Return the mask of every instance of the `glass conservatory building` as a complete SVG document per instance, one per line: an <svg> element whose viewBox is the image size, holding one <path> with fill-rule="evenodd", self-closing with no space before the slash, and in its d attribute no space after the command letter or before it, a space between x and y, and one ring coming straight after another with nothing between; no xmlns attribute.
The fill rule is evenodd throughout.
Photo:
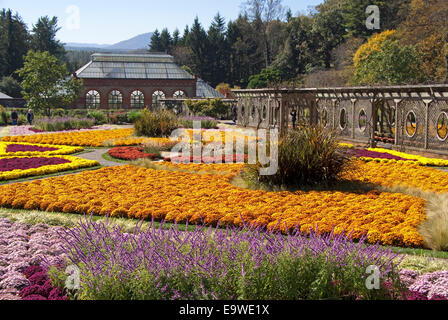
<svg viewBox="0 0 448 320"><path fill-rule="evenodd" d="M172 56L165 54L97 54L92 55L91 61L75 73L76 77L82 79L84 88L80 98L74 103L73 108L102 109L135 109L154 106L158 104L160 99L178 99L195 98L197 94L197 85L198 79L176 65Z"/></svg>

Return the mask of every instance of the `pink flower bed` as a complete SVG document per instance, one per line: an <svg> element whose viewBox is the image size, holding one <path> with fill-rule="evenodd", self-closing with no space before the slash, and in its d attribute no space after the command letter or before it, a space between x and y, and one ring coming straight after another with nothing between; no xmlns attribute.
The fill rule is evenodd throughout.
<svg viewBox="0 0 448 320"><path fill-rule="evenodd" d="M70 160L59 158L53 157L49 158L41 157L32 157L28 158L8 158L0 159L0 172L4 172L16 170L23 170L42 167L42 166L53 165L57 165L61 164L70 163Z"/></svg>
<svg viewBox="0 0 448 320"><path fill-rule="evenodd" d="M31 126L14 126L10 127L10 136L16 136L31 135L38 134L55 133L53 132L36 132L32 130L34 128ZM108 125L105 125L101 126L96 126L89 129L74 130L58 131L58 133L65 132L79 132L83 131L104 130L109 130L114 128L117 126Z"/></svg>
<svg viewBox="0 0 448 320"><path fill-rule="evenodd" d="M66 257L63 250L63 245L58 233L63 229L60 227L52 227L42 224L38 224L33 226L26 224L17 222L13 222L7 219L0 218L0 300L20 300L20 291L35 284L44 285L46 281L42 283L43 276L31 277L40 270L37 266L45 262L45 265L59 265ZM34 266L35 272L31 272L30 266Z"/></svg>
<svg viewBox="0 0 448 320"><path fill-rule="evenodd" d="M411 270L400 270L400 278L409 290L407 297L408 300L448 300L448 271L439 271L425 274L421 275L415 271Z"/></svg>

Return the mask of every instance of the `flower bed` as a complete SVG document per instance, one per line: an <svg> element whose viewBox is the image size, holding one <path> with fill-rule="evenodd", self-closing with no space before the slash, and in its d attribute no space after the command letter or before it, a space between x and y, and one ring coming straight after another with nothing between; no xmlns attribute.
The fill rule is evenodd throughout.
<svg viewBox="0 0 448 320"><path fill-rule="evenodd" d="M59 165L62 164L69 163L70 161L66 159L55 157L29 157L19 158L13 157L15 158L6 158L0 159L0 172L6 172L16 170L25 170L37 168L45 166Z"/></svg>
<svg viewBox="0 0 448 320"><path fill-rule="evenodd" d="M212 164L214 163L206 164L203 163L199 164L192 163L188 164L180 163L175 163L168 161L164 161L156 164L157 167L165 168L170 170L174 170L183 171L191 173L210 173L222 175L229 175L230 178L238 174L245 168L245 164Z"/></svg>
<svg viewBox="0 0 448 320"><path fill-rule="evenodd" d="M87 160L70 156L43 156L41 157L24 157L4 158L0 158L0 181L5 180L12 180L25 177L32 176L46 175L47 174L84 168L91 167L100 165L97 161Z"/></svg>
<svg viewBox="0 0 448 320"><path fill-rule="evenodd" d="M66 155L76 153L85 150L81 147L77 147L54 145L36 144L22 143L18 144L9 142L0 142L0 157L26 156L39 156L62 155Z"/></svg>
<svg viewBox="0 0 448 320"><path fill-rule="evenodd" d="M321 236L311 233L308 238L297 232L288 237L256 230L217 229L208 231L199 227L196 231L184 232L174 226L167 230L153 226L145 231L137 230L131 234L123 234L117 226L111 231L106 225L83 219L75 228L66 230L63 235L65 252L69 258L69 264L79 267L81 276L79 297L88 300L230 300L264 300L268 299L291 300L316 299L400 299L405 289L400 282L397 267L396 255L389 250L378 247L365 246L363 239L358 243L351 242L349 238L332 234ZM368 290L365 275L367 266L377 265L381 276L379 290ZM63 283L66 277L62 272L55 274L57 281Z"/></svg>
<svg viewBox="0 0 448 320"><path fill-rule="evenodd" d="M373 161L387 163L385 162L406 161L411 161L415 162L420 165L425 166L429 166L448 167L448 160L441 159L431 158L410 154L405 153L392 150L379 148L370 148L366 149L355 149L349 150L349 155L364 161Z"/></svg>
<svg viewBox="0 0 448 320"><path fill-rule="evenodd" d="M34 301L43 300L68 300L63 289L57 288L53 286L49 277L47 269L37 265L33 265L26 268L23 273L28 280L30 285L24 288L19 292L19 296L24 300L30 300Z"/></svg>
<svg viewBox="0 0 448 320"><path fill-rule="evenodd" d="M423 247L423 238L416 229L426 218L424 210L425 200L407 195L375 192L363 193L335 192L270 192L241 189L228 183L234 174L227 175L193 174L172 171L147 169L129 166L100 169L92 172L83 172L79 174L46 179L37 183L30 182L0 186L0 205L7 207L87 214L106 215L144 219L152 219L196 223L217 224L241 226L245 223L265 226L269 229L293 230L298 224L302 233L316 228L323 233L331 232L334 227L337 234L353 232L354 239L360 239L366 232L370 243L411 247Z"/></svg>
<svg viewBox="0 0 448 320"><path fill-rule="evenodd" d="M171 162L176 163L187 163L185 164L194 163L204 163L208 164L215 163L243 163L247 162L249 156L245 155L235 154L234 155L229 157L225 156L219 157L193 157L195 156L185 157L181 156L175 157L169 157L163 160Z"/></svg>
<svg viewBox="0 0 448 320"><path fill-rule="evenodd" d="M364 161L378 161L385 160L406 161L417 161L413 159L408 159L393 155L389 153L376 151L371 151L363 149L352 149L348 151L349 155Z"/></svg>
<svg viewBox="0 0 448 320"><path fill-rule="evenodd" d="M12 136L16 136L33 135L43 133L51 133L49 132L37 132L40 130L33 130L32 126L27 125L25 126L13 126L9 127L10 129L10 135ZM116 128L116 126L112 125L103 125L99 126L95 126L90 129L68 130L63 130L57 132L59 133L82 132L86 131L101 130L110 130Z"/></svg>
<svg viewBox="0 0 448 320"><path fill-rule="evenodd" d="M121 139L132 135L135 129L117 129L114 130L79 131L62 133L44 134L39 134L27 136L9 136L2 139L3 142L20 142L35 143L57 145L82 146L102 147L105 141Z"/></svg>
<svg viewBox="0 0 448 320"><path fill-rule="evenodd" d="M405 162L397 161L385 163L370 162L356 161L355 166L356 170L349 171L344 174L344 178L354 181L359 181L389 187L400 186L409 187L426 191L431 191L439 193L444 193L448 192L448 173L432 168L421 166L413 162Z"/></svg>
<svg viewBox="0 0 448 320"><path fill-rule="evenodd" d="M408 288L409 290L407 297L410 300L448 300L448 271L439 271L425 274L421 275L417 272L412 270L400 270L400 276L402 280Z"/></svg>
<svg viewBox="0 0 448 320"><path fill-rule="evenodd" d="M113 148L108 152L111 157L123 160L133 160L145 158L149 158L153 159L157 156L155 154L145 153L143 152L143 148L135 147L117 147Z"/></svg>
<svg viewBox="0 0 448 320"><path fill-rule="evenodd" d="M50 264L55 264L64 259L65 255L62 249L62 242L58 234L60 227L51 227L41 224L31 226L27 224L16 222L15 223L7 219L0 218L0 299L16 300L20 299L19 291L30 286L30 278L23 273L30 266L37 265L45 261Z"/></svg>

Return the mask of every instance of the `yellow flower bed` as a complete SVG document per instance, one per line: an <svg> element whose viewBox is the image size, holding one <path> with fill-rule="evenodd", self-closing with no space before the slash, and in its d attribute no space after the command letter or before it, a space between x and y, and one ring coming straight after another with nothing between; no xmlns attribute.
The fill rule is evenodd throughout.
<svg viewBox="0 0 448 320"><path fill-rule="evenodd" d="M339 143L339 147L342 148L350 149L354 149L356 147L352 144L346 143Z"/></svg>
<svg viewBox="0 0 448 320"><path fill-rule="evenodd" d="M59 133L47 134L39 134L27 136L9 136L2 139L3 142L21 142L56 145L80 146L101 147L105 141L112 140L116 140L131 136L134 132L134 129L117 129L113 130L102 130L78 132Z"/></svg>
<svg viewBox="0 0 448 320"><path fill-rule="evenodd" d="M270 229L293 230L298 224L304 233L318 226L319 232L329 232L334 228L337 233L347 233L353 231L353 238L358 239L367 232L369 242L412 247L419 247L423 245L423 238L415 228L425 220L424 206L426 202L422 199L402 194L381 193L377 192L363 193L325 192L270 192L241 189L229 184L230 175L191 174L183 172L147 169L131 166L105 168L95 171L25 183L0 186L0 205L13 208L32 209L83 214L107 215L160 220L197 223L216 224L220 221L221 225L239 225L250 223L266 226Z"/></svg>
<svg viewBox="0 0 448 320"><path fill-rule="evenodd" d="M349 171L342 175L344 179L353 180L389 187L398 186L402 186L440 193L448 192L448 172L444 172L433 168L421 166L413 162L400 161L384 162L369 162L358 161L354 162L356 170Z"/></svg>
<svg viewBox="0 0 448 320"><path fill-rule="evenodd" d="M66 155L62 155L58 156L37 156L40 158L59 158L66 159L72 162L62 164L42 166L43 167L21 170L19 169L10 171L0 172L0 181L11 180L32 176L38 176L50 174L65 171L76 170L76 169L92 167L100 165L99 162ZM17 158L35 158L33 157L14 157Z"/></svg>
<svg viewBox="0 0 448 320"><path fill-rule="evenodd" d="M369 148L368 151L378 152L383 153L387 153L401 158L413 160L417 160L416 162L421 165L426 166L431 166L448 167L448 160L433 158L429 158L417 155L410 154L382 148ZM386 161L380 161L383 162L396 162L396 160L391 160L381 159Z"/></svg>
<svg viewBox="0 0 448 320"><path fill-rule="evenodd" d="M64 146L60 145L36 144L28 143L24 143L20 142L19 144L23 145L27 145L40 147L47 148L55 148L59 149L54 151L38 152L39 151L33 152L6 152L8 145L18 144L15 142L0 142L0 157L6 157L29 156L40 156L63 155L67 155L83 151L85 149L81 147Z"/></svg>

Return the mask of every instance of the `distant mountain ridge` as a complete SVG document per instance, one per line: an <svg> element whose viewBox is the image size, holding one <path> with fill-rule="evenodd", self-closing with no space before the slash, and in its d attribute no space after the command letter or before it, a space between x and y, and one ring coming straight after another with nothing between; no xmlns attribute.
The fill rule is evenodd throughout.
<svg viewBox="0 0 448 320"><path fill-rule="evenodd" d="M93 51L112 52L116 51L121 52L133 51L142 50L147 50L151 42L152 32L136 36L130 39L122 41L112 45L93 44L81 43L69 43L65 44L65 49L69 51Z"/></svg>

